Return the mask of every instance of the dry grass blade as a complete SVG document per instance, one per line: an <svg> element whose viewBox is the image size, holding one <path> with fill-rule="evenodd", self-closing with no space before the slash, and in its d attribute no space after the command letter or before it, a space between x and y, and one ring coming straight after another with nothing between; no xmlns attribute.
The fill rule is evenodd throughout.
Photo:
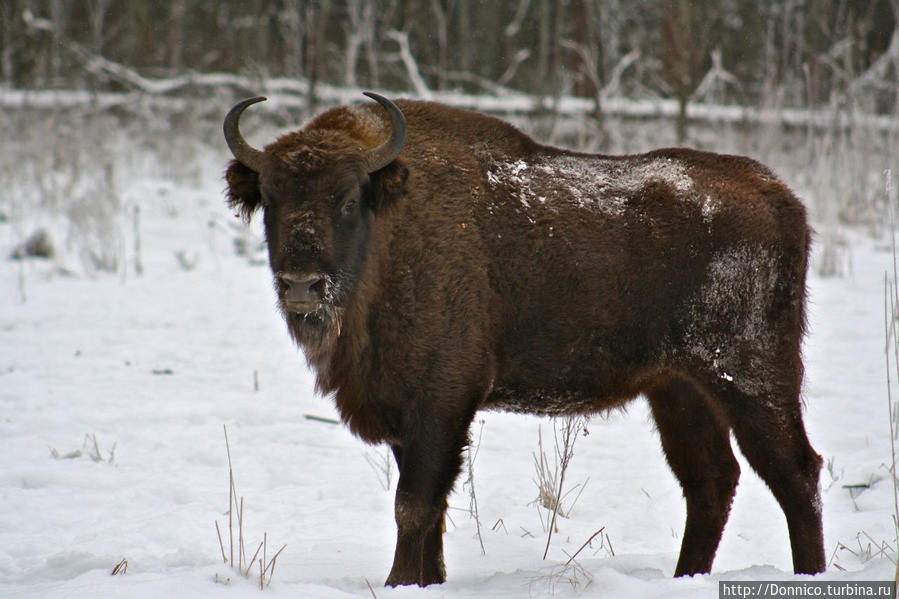
<svg viewBox="0 0 899 599"><path fill-rule="evenodd" d="M215 523L218 539L223 559L223 563L228 563L228 558L225 552L224 548L220 529L218 521L216 519Z"/></svg>
<svg viewBox="0 0 899 599"><path fill-rule="evenodd" d="M277 559L286 547L287 545L285 544L277 551L269 561L266 566L263 572L263 576L267 571L269 575L268 584L270 584L273 576L276 563Z"/></svg>
<svg viewBox="0 0 899 599"><path fill-rule="evenodd" d="M230 564L233 569L234 563L233 514L234 492L234 478L231 457L230 445L226 425L223 426L229 470L229 505L228 509L229 523Z"/></svg>
<svg viewBox="0 0 899 599"><path fill-rule="evenodd" d="M366 577L365 581L371 594L373 598L374 599L378 599L376 594L369 580Z"/></svg>
<svg viewBox="0 0 899 599"><path fill-rule="evenodd" d="M122 575L126 574L128 566L127 559L123 558L113 569L111 573L112 576L118 575Z"/></svg>
<svg viewBox="0 0 899 599"><path fill-rule="evenodd" d="M259 577L260 590L264 590L265 584L265 574L263 566L263 564L260 560L259 567L260 570Z"/></svg>
<svg viewBox="0 0 899 599"><path fill-rule="evenodd" d="M491 530L496 531L500 528L502 528L504 532L508 535L509 534L504 522L503 518L500 517L494 524L491 528Z"/></svg>
<svg viewBox="0 0 899 599"><path fill-rule="evenodd" d="M238 527L239 551L238 570L242 569L245 558L245 550L243 530L244 498L241 495L238 514Z"/></svg>
<svg viewBox="0 0 899 599"><path fill-rule="evenodd" d="M538 449L537 453L533 454L535 464L536 478L533 480L538 488L538 499L540 504L547 509L552 510L557 507L557 502L555 499L555 490L557 482L558 473L557 468L550 468L550 463L542 444L542 427L538 427Z"/></svg>
<svg viewBox="0 0 899 599"><path fill-rule="evenodd" d="M250 560L244 575L249 578L250 571L264 545L265 541L259 543L259 545L256 551ZM262 562L260 560L260 565Z"/></svg>

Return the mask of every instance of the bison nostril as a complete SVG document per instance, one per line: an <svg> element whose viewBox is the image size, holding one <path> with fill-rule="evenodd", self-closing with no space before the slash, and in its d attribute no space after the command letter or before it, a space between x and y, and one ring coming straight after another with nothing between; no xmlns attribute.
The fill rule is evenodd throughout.
<svg viewBox="0 0 899 599"><path fill-rule="evenodd" d="M320 297L324 297L326 289L326 282L324 278L318 278L317 280L308 285L308 289L310 293L314 293Z"/></svg>
<svg viewBox="0 0 899 599"><path fill-rule="evenodd" d="M318 302L323 299L326 289L326 279L320 275L305 275L301 276L289 274L283 274L279 277L286 287L285 297L288 301L300 303Z"/></svg>

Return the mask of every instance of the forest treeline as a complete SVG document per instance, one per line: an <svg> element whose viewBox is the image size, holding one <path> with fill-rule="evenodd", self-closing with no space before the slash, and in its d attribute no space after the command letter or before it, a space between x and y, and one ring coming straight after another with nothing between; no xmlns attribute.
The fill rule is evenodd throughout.
<svg viewBox="0 0 899 599"><path fill-rule="evenodd" d="M680 102L699 101L766 107L825 107L846 104L868 113L891 114L896 110L899 63L899 0L242 0L172 0L154 3L124 0L1 0L0 5L0 84L10 88L120 90L129 84L109 70L90 68L99 58L147 77L166 78L189 72L217 72L304 80L313 88L319 83L422 93L427 90L456 90L480 94L510 88L546 96L571 95L595 99L598 112L604 97L667 98Z"/></svg>

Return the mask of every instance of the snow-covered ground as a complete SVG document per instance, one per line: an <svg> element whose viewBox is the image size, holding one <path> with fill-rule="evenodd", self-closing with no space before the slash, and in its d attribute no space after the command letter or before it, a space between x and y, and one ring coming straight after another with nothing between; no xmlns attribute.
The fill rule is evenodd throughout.
<svg viewBox="0 0 899 599"><path fill-rule="evenodd" d="M513 597L531 596L674 597L717 596L719 580L792 579L786 522L770 494L746 464L712 575L672 580L685 516L679 487L668 470L644 401L589 423L589 435L578 438L567 484L587 484L560 527L544 560L546 510L537 507L534 460L540 430L551 458L552 420L496 413L480 414L473 432L481 434L473 472L485 554L481 550L464 475L457 484L445 540L449 582L425 589L382 587L393 557L395 470L386 490L385 449L366 447L341 427L305 416L336 417L331 401L313 394L312 378L276 312L268 269L233 253L231 217L222 204L220 175L226 160L224 149L209 160L205 180L177 186L139 175L119 184L126 205L140 205L141 276L133 271L136 254L130 220L123 225L122 254L130 266L124 275L84 273L66 251L55 261L6 261L23 230L14 213L0 230L0 597L258 597L258 585L223 565L214 522L227 529L228 463L222 425L227 425L237 490L244 498L246 545L251 554L267 531L269 555L286 543L266 594L296 597ZM888 241L848 232L850 271L844 278L811 278L810 334L807 341L806 423L814 446L829 462L821 477L829 570L819 578L831 580L889 580L895 568L877 545L894 540L883 322L883 278L892 261ZM602 527L604 531L565 568L569 556ZM122 558L128 563L125 575L109 575Z"/></svg>

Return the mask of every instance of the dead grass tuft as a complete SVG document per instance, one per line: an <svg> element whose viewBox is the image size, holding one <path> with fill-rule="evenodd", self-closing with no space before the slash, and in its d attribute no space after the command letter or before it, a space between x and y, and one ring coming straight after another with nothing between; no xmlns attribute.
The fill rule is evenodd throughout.
<svg viewBox="0 0 899 599"><path fill-rule="evenodd" d="M245 578L255 578L257 568L259 585L261 591L271 584L277 559L286 547L286 543L269 558L268 551L267 532L264 533L263 538L252 557L248 559L244 533L244 497L238 494L236 487L231 457L230 445L226 427L224 427L225 443L228 457L229 471L228 546L228 552L226 552L219 521L214 521L223 561ZM229 578L219 579L216 574L216 582L226 581L230 583ZM237 545L235 546L235 531L237 535ZM235 549L237 553L237 560L235 563Z"/></svg>

